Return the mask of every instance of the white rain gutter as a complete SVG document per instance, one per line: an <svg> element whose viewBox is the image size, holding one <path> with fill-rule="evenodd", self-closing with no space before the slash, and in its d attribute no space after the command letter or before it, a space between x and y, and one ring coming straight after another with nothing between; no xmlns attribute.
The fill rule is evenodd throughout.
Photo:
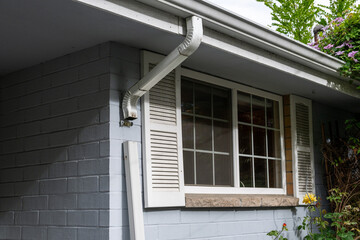
<svg viewBox="0 0 360 240"><path fill-rule="evenodd" d="M149 0L136 0L163 9L169 9L164 7L165 6L175 9L184 13L185 14L196 15L202 18L204 22L204 25L219 32L230 36L234 36L239 39L261 48L280 55L290 59L293 61L300 62L307 66L311 67L326 73L330 73L335 76L339 77L337 70L344 62L320 51L317 51L306 45L295 40L266 28L256 23L216 6L207 0Z"/></svg>
<svg viewBox="0 0 360 240"><path fill-rule="evenodd" d="M203 32L202 19L195 16L193 16L186 19L187 28L187 32L185 40L175 49L158 64L138 82L129 89L125 94L122 104L123 112L125 120L132 120L137 119L138 116L136 106L139 99L142 96L148 91L170 72L178 66L192 54L197 50L202 40Z"/></svg>

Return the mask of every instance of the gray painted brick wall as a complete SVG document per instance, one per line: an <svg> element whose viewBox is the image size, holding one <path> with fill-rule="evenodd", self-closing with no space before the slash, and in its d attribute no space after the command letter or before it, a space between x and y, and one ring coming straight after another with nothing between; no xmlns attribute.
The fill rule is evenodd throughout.
<svg viewBox="0 0 360 240"><path fill-rule="evenodd" d="M109 153L100 149L109 149L109 117L111 44L106 43L61 57L21 71L10 74L1 79L1 100L0 159L0 239L50 239L55 240L108 239L109 232L108 223L108 213L110 200L108 184L109 180ZM107 209L107 214L102 213Z"/></svg>
<svg viewBox="0 0 360 240"><path fill-rule="evenodd" d="M137 141L141 157L141 111L139 103L138 109L140 118L136 120L132 128L120 127L119 123L121 118L120 101L122 93L140 79L140 50L112 43L106 43L87 49L14 73L1 79L0 180L0 239L24 239L115 240L129 240L129 225L127 207L125 176L122 145L125 140ZM274 229L280 229L285 221L290 231L285 234L290 239L299 239L299 233L294 231L304 215L304 207L292 208L182 209L144 209L146 240L159 240L182 239L202 240L267 239L266 233ZM314 114L315 144L319 143L318 121L324 114ZM320 109L329 113L332 109L314 104L314 113ZM317 178L317 187L322 188L321 178ZM320 157L317 152L317 167Z"/></svg>

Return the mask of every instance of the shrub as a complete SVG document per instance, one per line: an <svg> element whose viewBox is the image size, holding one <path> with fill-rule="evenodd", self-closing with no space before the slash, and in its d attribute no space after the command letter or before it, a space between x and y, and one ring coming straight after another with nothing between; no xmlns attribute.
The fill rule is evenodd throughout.
<svg viewBox="0 0 360 240"><path fill-rule="evenodd" d="M338 17L335 19L331 20L329 25L323 28L319 35L319 41L315 43L310 43L309 45L316 49L317 49L344 61L345 63L340 69L340 73L344 76L346 76L356 80L360 80L360 7L355 8L357 9L352 10L348 10L344 13L344 17Z"/></svg>

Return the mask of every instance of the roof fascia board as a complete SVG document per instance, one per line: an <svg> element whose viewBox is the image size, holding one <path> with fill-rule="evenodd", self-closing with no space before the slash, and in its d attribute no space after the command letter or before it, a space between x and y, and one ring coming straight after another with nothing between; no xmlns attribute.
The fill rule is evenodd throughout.
<svg viewBox="0 0 360 240"><path fill-rule="evenodd" d="M229 30L237 34L240 39L260 47L264 49L274 51L275 49L277 54L286 55L292 54L309 60L311 65L315 62L337 70L343 63L341 60L314 49L300 42L278 33L239 16L221 8L219 8L210 3L203 0L202 1L190 0L156 0L158 1L178 9L192 15L196 15L203 18L205 27L207 25L215 30L229 34L229 32L224 30ZM154 2L154 0L139 0L149 3Z"/></svg>
<svg viewBox="0 0 360 240"><path fill-rule="evenodd" d="M228 36L226 37L222 34L212 30L205 28L204 31L203 43L209 45L218 47L227 52L240 56L246 56L247 59L260 63L264 65L290 74L304 79L344 93L353 97L360 98L359 91L354 88L355 87L339 77L339 73L329 68L327 73L318 72L316 69L305 66L298 62L293 61L278 55L268 52L246 43L240 42L237 40ZM330 71L332 72L334 76L329 76Z"/></svg>

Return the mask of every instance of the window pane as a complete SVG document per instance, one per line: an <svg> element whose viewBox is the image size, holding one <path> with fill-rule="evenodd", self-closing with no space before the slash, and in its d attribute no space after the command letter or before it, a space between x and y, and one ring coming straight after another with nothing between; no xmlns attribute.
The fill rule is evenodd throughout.
<svg viewBox="0 0 360 240"><path fill-rule="evenodd" d="M261 97L255 96L253 94L252 98L252 102L253 120L253 124L265 126L265 99Z"/></svg>
<svg viewBox="0 0 360 240"><path fill-rule="evenodd" d="M281 161L279 160L269 160L269 187L272 188L282 188L282 180Z"/></svg>
<svg viewBox="0 0 360 240"><path fill-rule="evenodd" d="M195 183L194 174L194 152L188 151L183 151L183 155L184 171L185 184L193 184Z"/></svg>
<svg viewBox="0 0 360 240"><path fill-rule="evenodd" d="M251 126L242 125L238 125L239 139L239 154L252 154L252 145L251 130Z"/></svg>
<svg viewBox="0 0 360 240"><path fill-rule="evenodd" d="M232 163L231 159L229 155L215 155L215 185L225 185L230 186L232 183Z"/></svg>
<svg viewBox="0 0 360 240"><path fill-rule="evenodd" d="M267 187L267 172L266 159L262 159L256 158L254 159L255 175L255 187Z"/></svg>
<svg viewBox="0 0 360 240"><path fill-rule="evenodd" d="M181 106L182 112L191 113L193 113L193 83L185 80L182 80L181 87Z"/></svg>
<svg viewBox="0 0 360 240"><path fill-rule="evenodd" d="M267 130L268 136L268 153L269 157L272 157L281 158L281 147L280 140L281 142L280 135L280 131Z"/></svg>
<svg viewBox="0 0 360 240"><path fill-rule="evenodd" d="M214 145L215 151L221 152L225 152L229 153L231 148L231 134L230 123L221 122L214 120L213 125L214 123Z"/></svg>
<svg viewBox="0 0 360 240"><path fill-rule="evenodd" d="M254 147L254 155L262 156L266 156L266 134L265 129L254 127L253 128Z"/></svg>
<svg viewBox="0 0 360 240"><path fill-rule="evenodd" d="M244 157L239 157L240 173L240 187L253 187L253 171L252 158Z"/></svg>
<svg viewBox="0 0 360 240"><path fill-rule="evenodd" d="M278 130L280 125L279 118L279 102L267 99L266 98L266 102L267 110L266 108L267 118L267 126L273 128L277 128Z"/></svg>
<svg viewBox="0 0 360 240"><path fill-rule="evenodd" d="M212 150L212 131L211 120L207 119L200 118L196 118L195 120L196 138L196 149L205 150Z"/></svg>
<svg viewBox="0 0 360 240"><path fill-rule="evenodd" d="M212 158L212 154L204 153L196 153L196 183L198 184L209 185L213 185L213 173Z"/></svg>
<svg viewBox="0 0 360 240"><path fill-rule="evenodd" d="M221 89L213 88L213 117L215 118L229 120L231 119L231 110L230 108L231 104L230 99L231 101L230 95L230 91L223 90Z"/></svg>
<svg viewBox="0 0 360 240"><path fill-rule="evenodd" d="M189 148L194 149L194 141L193 122L193 118L192 116L182 115L182 132L183 144L183 148Z"/></svg>
<svg viewBox="0 0 360 240"><path fill-rule="evenodd" d="M210 116L211 116L211 88L208 86L199 84L195 84L195 113L199 115Z"/></svg>
<svg viewBox="0 0 360 240"><path fill-rule="evenodd" d="M251 108L250 99L250 95L245 93L239 92L238 93L238 101L237 105L238 109L238 121L241 122L251 123Z"/></svg>

